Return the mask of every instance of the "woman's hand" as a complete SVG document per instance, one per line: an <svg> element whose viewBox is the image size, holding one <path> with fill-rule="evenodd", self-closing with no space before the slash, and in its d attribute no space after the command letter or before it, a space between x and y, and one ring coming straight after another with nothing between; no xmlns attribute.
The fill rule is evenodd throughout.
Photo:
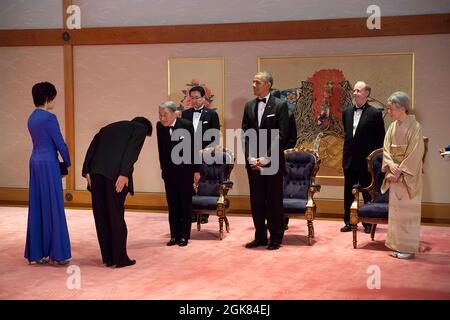
<svg viewBox="0 0 450 320"><path fill-rule="evenodd" d="M399 165L394 163L395 164L390 165L389 167L392 174L398 179L402 171L401 170L399 167Z"/></svg>

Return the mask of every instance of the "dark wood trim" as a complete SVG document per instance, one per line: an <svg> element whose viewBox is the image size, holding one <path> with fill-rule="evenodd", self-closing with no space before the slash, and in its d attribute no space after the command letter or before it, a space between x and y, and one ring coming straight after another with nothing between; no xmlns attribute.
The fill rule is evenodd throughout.
<svg viewBox="0 0 450 320"><path fill-rule="evenodd" d="M143 44L174 43L217 42L286 40L311 39L395 36L437 34L450 33L450 14L429 14L425 15L405 16L389 16L381 18L381 29L369 30L366 26L366 18L358 18L294 21L242 23L190 25L95 28L84 28L77 30L69 30L71 38L66 43L62 38L63 32L68 30L60 29L0 30L0 46L38 46L70 44L74 45Z"/></svg>
<svg viewBox="0 0 450 320"><path fill-rule="evenodd" d="M68 147L71 159L72 164L70 168L69 173L66 179L66 188L72 191L75 187L75 140L74 133L75 135L74 120L74 80L73 57L73 45L64 45L64 76L65 110L65 141Z"/></svg>
<svg viewBox="0 0 450 320"><path fill-rule="evenodd" d="M75 132L74 125L74 79L73 56L73 46L69 44L65 44L63 47L64 53L64 81L65 103L65 141L68 147L71 158L72 165L70 168L69 173L66 179L66 187L69 191L75 189L75 140L74 136ZM67 13L66 12L67 7L72 4L72 0L62 0L63 3L62 8L62 14L63 26L66 26ZM71 31L66 29L65 29L67 31Z"/></svg>
<svg viewBox="0 0 450 320"><path fill-rule="evenodd" d="M126 202L126 208L150 211L160 211L167 212L167 205L166 198L164 193L137 193L133 196L128 196ZM422 203L422 223L441 224L450 224L450 203ZM342 200L336 199L317 199L317 218L343 220L343 204ZM26 206L28 203L28 189L10 188L0 188L0 205L21 205ZM91 201L90 192L84 191L64 190L65 200L65 207L76 208L91 208ZM230 210L230 214L249 216L251 212L249 196L229 196L231 204ZM67 201L68 197L73 200Z"/></svg>

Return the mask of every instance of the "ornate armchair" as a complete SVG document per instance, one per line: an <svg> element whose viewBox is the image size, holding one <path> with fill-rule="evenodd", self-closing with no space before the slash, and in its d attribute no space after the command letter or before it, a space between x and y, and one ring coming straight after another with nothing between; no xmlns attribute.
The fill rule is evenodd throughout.
<svg viewBox="0 0 450 320"><path fill-rule="evenodd" d="M303 148L292 148L284 151L285 155L286 171L284 177L283 200L283 211L285 216L290 217L303 217L307 220L308 232L308 245L312 245L312 238L314 238L314 230L313 223L316 213L316 205L313 197L315 193L320 191L321 186L315 183L315 178L319 169L320 161L317 153Z"/></svg>
<svg viewBox="0 0 450 320"><path fill-rule="evenodd" d="M360 222L368 223L372 224L371 233L371 240L374 240L377 224L388 224L389 191L384 194L381 193L380 189L385 176L385 173L381 171L383 156L383 147L375 150L367 157L368 169L372 176L370 185L364 188L358 184L353 186L352 192L355 196L355 199L350 208L350 224L352 228L353 238L353 247L357 249L357 224ZM371 198L371 202L361 205L359 203L359 196L360 192L369 192ZM425 159L428 148L428 138L424 137L424 148L423 162Z"/></svg>
<svg viewBox="0 0 450 320"><path fill-rule="evenodd" d="M223 224L225 221L226 231L229 232L229 223L226 214L230 203L227 197L228 191L233 187L233 181L229 180L231 172L234 166L234 157L232 152L219 146L214 148L207 148L201 151L202 155L202 162L200 171L201 177L197 185L194 184L194 194L192 198L193 214L197 214L197 230L201 231L200 214L213 214L218 216L219 224L220 240L223 240Z"/></svg>
<svg viewBox="0 0 450 320"><path fill-rule="evenodd" d="M353 186L352 192L355 196L355 199L350 208L350 224L352 228L353 238L353 247L357 248L357 226L358 222L368 223L372 224L371 233L371 238L373 241L377 224L388 224L388 209L389 191L383 195L380 190L385 174L385 173L381 171L383 155L383 147L375 150L367 157L368 169L372 176L372 179L370 185L364 188L358 184ZM371 198L371 202L359 206L359 196L360 192L368 192Z"/></svg>

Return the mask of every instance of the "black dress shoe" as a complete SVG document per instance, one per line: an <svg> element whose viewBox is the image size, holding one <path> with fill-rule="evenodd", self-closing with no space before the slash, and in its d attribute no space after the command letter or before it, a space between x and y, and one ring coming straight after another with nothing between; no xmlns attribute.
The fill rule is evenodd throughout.
<svg viewBox="0 0 450 320"><path fill-rule="evenodd" d="M339 230L342 232L348 232L352 231L352 230L350 225L346 225Z"/></svg>
<svg viewBox="0 0 450 320"><path fill-rule="evenodd" d="M121 268L129 266L136 264L136 260L134 260L130 259L130 260L122 264L116 264L116 268Z"/></svg>
<svg viewBox="0 0 450 320"><path fill-rule="evenodd" d="M188 244L188 240L184 238L181 238L179 242L178 243L179 246L187 246Z"/></svg>
<svg viewBox="0 0 450 320"><path fill-rule="evenodd" d="M268 250L276 250L280 248L280 243L276 242L270 242L270 243L267 247Z"/></svg>
<svg viewBox="0 0 450 320"><path fill-rule="evenodd" d="M260 240L256 240L256 239L250 242L245 245L246 248L255 248L259 246L266 246L267 244L267 239L266 241Z"/></svg>
<svg viewBox="0 0 450 320"><path fill-rule="evenodd" d="M171 238L166 244L168 246L172 246L177 244L177 242L175 238Z"/></svg>
<svg viewBox="0 0 450 320"><path fill-rule="evenodd" d="M106 261L106 267L110 267L114 266L113 262L108 261L107 263Z"/></svg>

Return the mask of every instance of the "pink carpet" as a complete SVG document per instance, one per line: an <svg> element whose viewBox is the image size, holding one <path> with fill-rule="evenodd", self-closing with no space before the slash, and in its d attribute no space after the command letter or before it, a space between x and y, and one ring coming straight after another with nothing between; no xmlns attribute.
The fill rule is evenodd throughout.
<svg viewBox="0 0 450 320"><path fill-rule="evenodd" d="M188 247L168 247L164 244L169 239L167 215L158 213L126 212L129 235L128 240L128 255L137 261L136 265L120 269L106 268L101 263L92 212L88 210L66 210L73 254L71 266L80 266L80 289L69 289L73 270L66 266L38 265L29 265L23 257L27 218L27 208L0 207L0 299L188 299L192 300L287 299L450 299L450 227L421 226L421 251L414 260L401 260L390 257L388 249L384 245L386 226L379 225L375 241L370 241L370 236L358 231L358 249L352 249L352 234L339 232L342 222L319 220L314 221L316 237L311 247L306 244L307 227L304 220L292 220L280 250L268 251L263 247L249 250L243 245L254 237L251 217L229 217L231 230L222 241L218 240L218 224L213 216L200 232L193 230ZM368 289L367 280L375 275L367 273L368 267L380 269L380 289Z"/></svg>

